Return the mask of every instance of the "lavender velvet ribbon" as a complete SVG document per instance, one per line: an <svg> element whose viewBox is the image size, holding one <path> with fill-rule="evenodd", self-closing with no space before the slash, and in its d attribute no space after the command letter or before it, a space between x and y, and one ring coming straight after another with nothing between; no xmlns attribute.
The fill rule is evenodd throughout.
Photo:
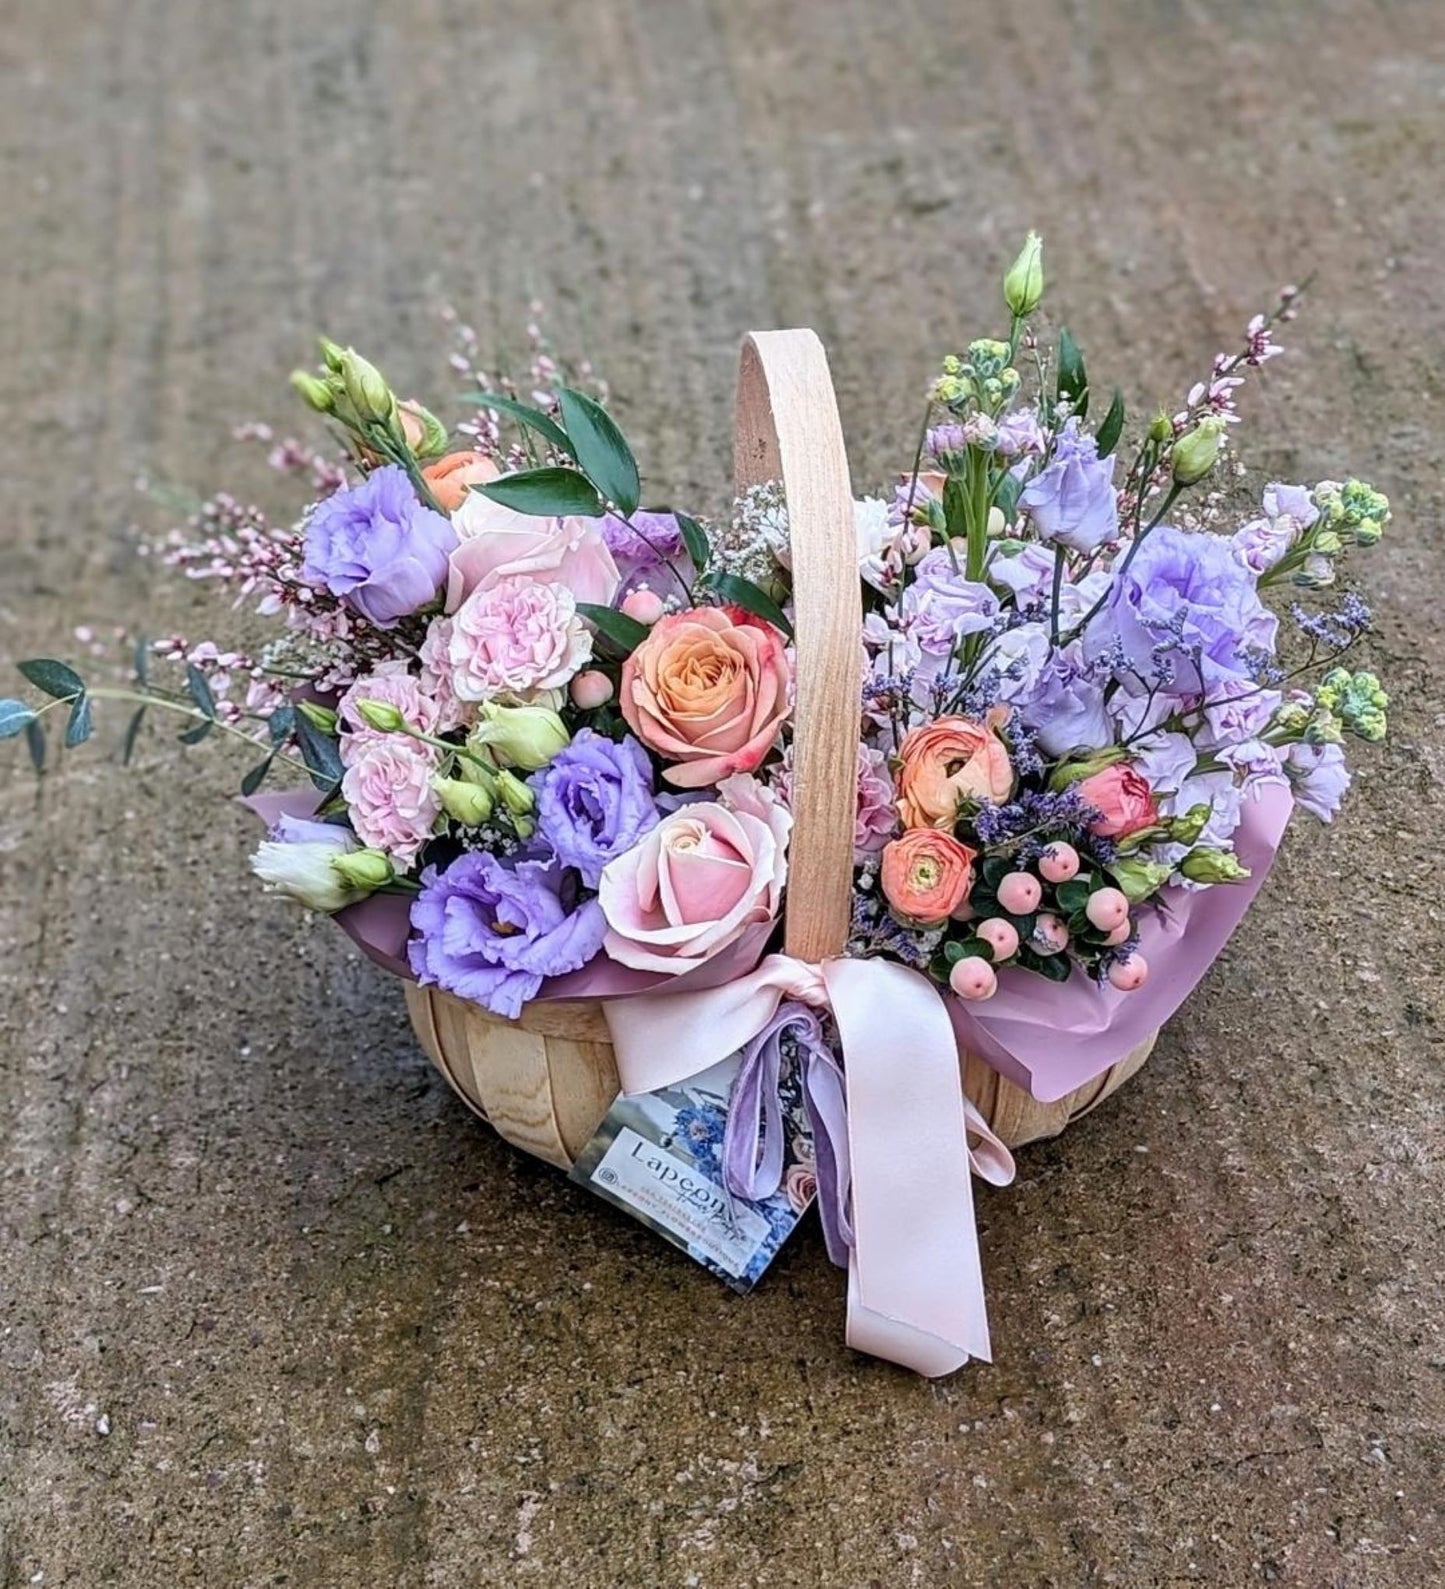
<svg viewBox="0 0 1445 1589"><path fill-rule="evenodd" d="M848 1205L850 1182L844 1075L826 1040L820 1019L810 1008L796 1001L785 1001L759 1033L745 1046L733 1084L722 1149L723 1181L732 1195L754 1202L773 1196L782 1183L785 1154L783 1113L780 1091L783 1061L782 1040L787 1033L796 1041L803 1097L814 1143L819 1211L829 1258L846 1269L853 1240Z"/></svg>

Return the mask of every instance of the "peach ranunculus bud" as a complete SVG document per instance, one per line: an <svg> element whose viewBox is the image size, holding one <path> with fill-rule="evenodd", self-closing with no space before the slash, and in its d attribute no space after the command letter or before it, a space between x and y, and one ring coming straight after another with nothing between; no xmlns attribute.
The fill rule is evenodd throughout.
<svg viewBox="0 0 1445 1589"><path fill-rule="evenodd" d="M677 788L701 788L758 767L774 744L790 708L792 671L782 636L776 629L735 609L704 607L662 617L627 659L622 670L619 706L632 732L667 764L662 777Z"/></svg>
<svg viewBox="0 0 1445 1589"><path fill-rule="evenodd" d="M950 835L932 827L915 828L889 843L882 853L880 880L885 896L896 915L912 922L934 923L944 921L965 901L973 885L976 852Z"/></svg>
<svg viewBox="0 0 1445 1589"><path fill-rule="evenodd" d="M1090 831L1100 837L1121 838L1157 825L1160 819L1151 787L1129 762L1119 761L1072 785L1071 792L1100 812L1099 818L1090 825Z"/></svg>
<svg viewBox="0 0 1445 1589"><path fill-rule="evenodd" d="M493 461L480 452L467 450L449 453L424 467L421 472L439 506L449 514L455 513L465 499L471 485L485 483L498 477L500 471Z"/></svg>
<svg viewBox="0 0 1445 1589"><path fill-rule="evenodd" d="M992 713L984 723L959 716L943 716L908 733L900 744L897 781L899 814L906 828L951 828L956 821L961 800L968 799L1001 803L1014 791L1015 774L1007 749L998 735Z"/></svg>

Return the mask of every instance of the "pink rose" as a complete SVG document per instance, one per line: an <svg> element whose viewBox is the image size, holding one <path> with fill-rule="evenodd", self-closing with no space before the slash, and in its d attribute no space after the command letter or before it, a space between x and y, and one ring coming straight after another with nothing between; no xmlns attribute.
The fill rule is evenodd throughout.
<svg viewBox="0 0 1445 1589"><path fill-rule="evenodd" d="M381 736L366 724L357 709L360 701L375 701L395 707L409 726L427 734L436 735L440 730L441 709L438 702L423 691L420 681L408 673L405 662L391 661L378 664L374 672L355 681L341 697L337 706L343 759L349 764L371 740Z"/></svg>
<svg viewBox="0 0 1445 1589"><path fill-rule="evenodd" d="M667 763L662 777L678 788L701 788L734 773L756 769L774 744L790 707L791 668L781 633L737 609L704 607L662 617L623 664L618 704L629 726L641 741Z"/></svg>
<svg viewBox="0 0 1445 1589"><path fill-rule="evenodd" d="M464 701L483 701L503 694L526 699L537 692L563 687L591 656L592 636L578 613L572 593L564 585L538 582L516 575L475 590L452 617L448 653L453 691Z"/></svg>
<svg viewBox="0 0 1445 1589"><path fill-rule="evenodd" d="M388 852L400 870L410 867L432 830L441 809L431 783L435 765L435 752L401 735L376 735L357 754L342 777L341 792L347 803L352 827L365 845Z"/></svg>
<svg viewBox="0 0 1445 1589"><path fill-rule="evenodd" d="M602 872L598 899L609 928L603 946L614 961L635 968L680 974L694 969L736 941L751 924L773 920L780 904L786 871L786 845L792 819L774 795L750 777L734 776L719 787L720 802L688 804L662 820L636 847L609 863Z"/></svg>
<svg viewBox="0 0 1445 1589"><path fill-rule="evenodd" d="M450 570L445 607L452 614L477 590L488 588L505 579L519 578L565 585L576 601L609 606L621 584L618 568L595 520L580 518L542 518L520 514L471 491L452 515L450 523L460 543L450 555Z"/></svg>
<svg viewBox="0 0 1445 1589"><path fill-rule="evenodd" d="M817 1171L813 1164L797 1163L788 1169L784 1183L784 1190L792 1209L799 1214L804 1213L817 1194Z"/></svg>
<svg viewBox="0 0 1445 1589"><path fill-rule="evenodd" d="M1083 801L1099 810L1101 817L1091 825L1091 832L1101 837L1120 838L1157 824L1159 815L1150 784L1127 762L1117 762L1075 784L1073 790Z"/></svg>

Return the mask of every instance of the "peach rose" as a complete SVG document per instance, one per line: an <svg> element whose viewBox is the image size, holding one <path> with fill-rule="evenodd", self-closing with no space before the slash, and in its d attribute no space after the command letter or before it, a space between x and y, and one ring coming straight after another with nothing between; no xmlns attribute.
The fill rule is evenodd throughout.
<svg viewBox="0 0 1445 1589"><path fill-rule="evenodd" d="M622 671L619 705L631 730L669 765L662 776L675 787L696 788L712 784L732 773L756 769L771 748L790 709L791 666L779 631L737 610L706 607L663 617L627 660Z"/></svg>
<svg viewBox="0 0 1445 1589"><path fill-rule="evenodd" d="M469 494L468 487L498 478L499 471L494 462L479 452L467 450L447 454L422 469L422 474L439 506L448 514L455 514Z"/></svg>
<svg viewBox="0 0 1445 1589"><path fill-rule="evenodd" d="M944 716L911 731L899 746L898 811L906 828L951 828L956 820L960 801L966 798L1002 803L1013 791L1015 776L1008 752L996 731L1003 719L996 708L982 724L960 716Z"/></svg>
<svg viewBox="0 0 1445 1589"><path fill-rule="evenodd" d="M1090 831L1098 836L1112 838L1124 837L1157 824L1159 815L1150 784L1127 762L1117 762L1073 785L1072 792L1089 805L1099 810L1101 816L1090 825Z"/></svg>
<svg viewBox="0 0 1445 1589"><path fill-rule="evenodd" d="M930 827L914 828L887 845L882 854L880 879L884 894L895 913L906 920L929 923L942 922L962 906L972 888L975 851L946 833Z"/></svg>
<svg viewBox="0 0 1445 1589"><path fill-rule="evenodd" d="M501 580L518 577L565 586L577 602L609 606L621 582L619 571L596 521L583 518L546 518L521 514L470 490L450 520L460 544L451 553L445 611L453 614L475 590L492 587Z"/></svg>
<svg viewBox="0 0 1445 1589"><path fill-rule="evenodd" d="M636 847L611 861L602 872L597 896L608 928L603 948L614 961L632 967L678 974L691 971L736 941L750 925L773 920L780 904L786 872L786 845L792 819L773 794L752 778L739 775L723 781L717 803L701 802L681 807L654 827Z"/></svg>

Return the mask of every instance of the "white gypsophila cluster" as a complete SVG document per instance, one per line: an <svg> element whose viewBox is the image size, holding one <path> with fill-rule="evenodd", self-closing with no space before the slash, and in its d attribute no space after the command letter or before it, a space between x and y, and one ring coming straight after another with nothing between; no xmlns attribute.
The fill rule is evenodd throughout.
<svg viewBox="0 0 1445 1589"><path fill-rule="evenodd" d="M751 487L735 500L729 524L714 530L712 552L713 568L737 575L765 588L775 583L778 569L788 567L789 530L787 506L782 482L772 481Z"/></svg>

